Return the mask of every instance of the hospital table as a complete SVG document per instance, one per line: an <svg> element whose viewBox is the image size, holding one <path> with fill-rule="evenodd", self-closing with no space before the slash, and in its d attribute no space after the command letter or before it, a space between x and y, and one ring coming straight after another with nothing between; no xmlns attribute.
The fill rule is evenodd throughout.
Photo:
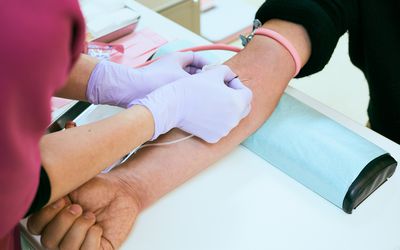
<svg viewBox="0 0 400 250"><path fill-rule="evenodd" d="M336 250L340 249L363 250L400 250L400 177L397 173L375 192L354 211L350 216L341 210L286 175L242 146L238 146L235 150L212 166L167 195L140 214L129 237L123 245L121 249L150 250L239 250L247 249L256 250L260 249ZM398 161L400 160L400 146L360 125L293 88L288 87L286 93L319 111L386 150ZM183 39L199 45L208 43L204 39L137 3L132 1L131 6L142 14L138 29L150 27L168 40ZM106 106L100 106L91 110L83 120L94 120L116 113L118 109ZM219 55L226 58L229 54L222 53Z"/></svg>

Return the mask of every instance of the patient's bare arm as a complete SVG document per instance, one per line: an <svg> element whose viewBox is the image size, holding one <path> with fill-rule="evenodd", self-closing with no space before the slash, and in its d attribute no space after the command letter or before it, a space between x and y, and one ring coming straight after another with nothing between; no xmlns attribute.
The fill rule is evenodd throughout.
<svg viewBox="0 0 400 250"><path fill-rule="evenodd" d="M272 113L295 71L295 65L291 56L286 49L275 41L267 37L255 36L252 42L240 53L226 62L245 84L252 89L253 93L252 111L229 135L216 144L209 144L199 139L195 138L170 146L144 149L123 166L112 171L112 175L116 175L124 181L135 193L139 198L141 208L147 207L159 198L221 158L233 149L265 122ZM303 65L307 62L311 51L311 45L306 31L302 26L284 21L278 20L271 20L263 26L275 30L287 38L299 52ZM182 131L174 130L160 139L164 141L170 141L185 135Z"/></svg>

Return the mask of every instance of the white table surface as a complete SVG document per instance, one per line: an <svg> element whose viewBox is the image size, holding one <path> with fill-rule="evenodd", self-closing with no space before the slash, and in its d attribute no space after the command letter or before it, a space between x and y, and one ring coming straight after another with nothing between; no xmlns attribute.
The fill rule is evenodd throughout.
<svg viewBox="0 0 400 250"><path fill-rule="evenodd" d="M356 209L351 216L341 210L286 175L242 146L238 146L232 153L197 176L167 195L140 215L130 235L121 249L150 250L248 250L267 249L336 250L340 249L359 250L400 250L400 177L398 172ZM396 160L400 162L400 146L365 128L294 89L288 88L287 93L325 114L388 151ZM200 37L137 3L131 2L132 7L142 14L138 30L148 26L169 40L184 39L199 45L209 43ZM99 107L85 119L97 119L115 113L117 109L109 107Z"/></svg>

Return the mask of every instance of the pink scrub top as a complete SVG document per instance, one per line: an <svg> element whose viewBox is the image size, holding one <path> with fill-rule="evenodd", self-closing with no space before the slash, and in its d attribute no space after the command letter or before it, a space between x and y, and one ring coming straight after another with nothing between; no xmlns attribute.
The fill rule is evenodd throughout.
<svg viewBox="0 0 400 250"><path fill-rule="evenodd" d="M12 0L2 2L0 10L0 110L1 117L0 126L0 249L19 249L19 241L16 227L19 221L28 210L36 192L38 185L41 161L40 162L39 141L50 122L50 99L57 89L63 86L74 63L80 54L84 40L84 22L77 0Z"/></svg>

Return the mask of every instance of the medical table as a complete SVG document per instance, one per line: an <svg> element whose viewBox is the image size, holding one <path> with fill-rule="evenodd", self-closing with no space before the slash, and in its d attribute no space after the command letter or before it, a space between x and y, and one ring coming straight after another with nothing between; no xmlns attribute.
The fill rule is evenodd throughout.
<svg viewBox="0 0 400 250"><path fill-rule="evenodd" d="M121 249L156 250L160 249L189 250L281 249L309 249L335 250L339 249L388 250L400 250L400 178L398 172L376 191L350 215L345 213L259 157L241 144L231 153L154 204L139 216L129 237ZM399 145L358 124L332 109L311 98L290 86L285 94L309 106L390 153L398 162L400 159L400 149ZM168 40L183 39L197 45L208 44L204 39L137 3L132 1L130 5L141 14L141 21L136 29L151 28ZM77 121L83 123L103 118L118 112L118 108L106 106L91 106ZM230 53L220 52L218 56L228 58Z"/></svg>

